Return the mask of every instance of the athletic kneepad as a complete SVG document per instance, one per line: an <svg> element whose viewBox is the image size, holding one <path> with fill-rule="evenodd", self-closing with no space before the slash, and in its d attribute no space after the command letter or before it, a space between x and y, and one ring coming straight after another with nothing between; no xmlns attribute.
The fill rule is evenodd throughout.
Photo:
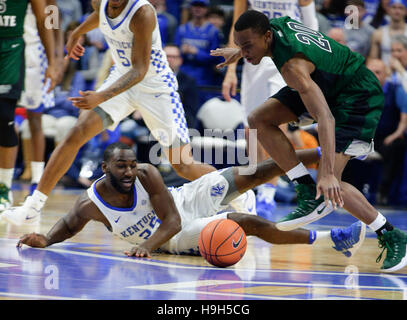
<svg viewBox="0 0 407 320"><path fill-rule="evenodd" d="M13 147L18 145L18 137L14 125L15 104L15 100L11 99L0 99L0 147Z"/></svg>

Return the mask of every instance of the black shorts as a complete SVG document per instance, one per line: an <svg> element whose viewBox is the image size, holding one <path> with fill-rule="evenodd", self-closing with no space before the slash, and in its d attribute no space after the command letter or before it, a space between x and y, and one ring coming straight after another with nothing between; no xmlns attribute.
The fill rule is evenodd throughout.
<svg viewBox="0 0 407 320"><path fill-rule="evenodd" d="M376 76L364 66L360 71L344 90L333 100L327 101L330 109L335 119L335 127L336 153L344 152L354 140L364 141L368 143L372 142L384 105L384 95ZM274 95L272 97L278 100L293 112L299 118L308 113L304 104L298 92L286 86Z"/></svg>

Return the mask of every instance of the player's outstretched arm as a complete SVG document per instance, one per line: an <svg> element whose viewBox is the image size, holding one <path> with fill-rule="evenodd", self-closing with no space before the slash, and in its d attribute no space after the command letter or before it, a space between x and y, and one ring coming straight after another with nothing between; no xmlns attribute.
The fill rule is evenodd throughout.
<svg viewBox="0 0 407 320"><path fill-rule="evenodd" d="M237 61L228 65L227 69L222 85L222 95L226 101L231 101L231 96L235 96L237 92L238 79L237 78L236 71ZM228 47L235 48L233 33L234 24L240 16L242 14L247 10L248 6L246 0L234 0L233 15L233 22L229 34Z"/></svg>
<svg viewBox="0 0 407 320"><path fill-rule="evenodd" d="M68 98L73 104L73 105L81 109L90 110L96 107L102 103L123 92L129 89L144 79L149 67L151 50L152 48L152 34L155 27L155 22L156 20L154 10L148 5L143 5L134 15L130 24L130 28L133 34L133 43L138 45L132 45L131 60L131 69L123 75L107 88L101 91L96 92L92 91L79 92L81 96ZM77 49L74 54L83 55L83 50L81 49Z"/></svg>
<svg viewBox="0 0 407 320"><path fill-rule="evenodd" d="M145 169L139 170L138 178L149 195L152 206L161 223L159 227L145 242L138 246L134 247L129 251L124 253L129 256L144 257L150 257L150 253L158 248L169 240L181 230L181 219L173 198L166 187L158 170L153 165L146 165Z"/></svg>
<svg viewBox="0 0 407 320"><path fill-rule="evenodd" d="M335 175L334 167L335 159L335 119L332 114L324 95L320 88L312 79L310 75L315 69L314 64L299 54L286 62L281 69L281 74L289 87L297 90L307 110L313 118L318 124L318 135L323 153L320 161L316 199L323 195L327 206L330 199L335 210L338 206L343 207L343 201L340 190L340 185L338 179Z"/></svg>
<svg viewBox="0 0 407 320"><path fill-rule="evenodd" d="M20 238L17 247L20 247L24 244L33 247L43 248L52 245L52 244L62 242L72 237L84 228L84 226L91 220L100 220L100 216L101 214L91 200L88 198L86 193L82 194L68 214L61 218L51 229L46 235L34 233L26 234Z"/></svg>
<svg viewBox="0 0 407 320"><path fill-rule="evenodd" d="M109 87L102 91L98 92L104 102L105 101L127 90L143 80L148 70L150 62L150 58L152 47L152 36L156 23L156 19L154 9L149 5L144 5L135 13L130 23L130 29L133 34L133 44L131 54L131 69L122 76Z"/></svg>
<svg viewBox="0 0 407 320"><path fill-rule="evenodd" d="M73 30L68 39L65 47L66 47L67 54L65 57L65 59L71 58L78 61L85 51L85 48L79 44L80 36L84 35L94 29L98 28L99 24L99 12L100 0L94 0L91 2L94 10L78 27Z"/></svg>

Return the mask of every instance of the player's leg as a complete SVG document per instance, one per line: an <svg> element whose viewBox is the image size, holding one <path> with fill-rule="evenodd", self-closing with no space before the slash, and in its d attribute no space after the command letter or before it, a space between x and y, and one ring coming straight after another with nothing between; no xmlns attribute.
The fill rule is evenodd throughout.
<svg viewBox="0 0 407 320"><path fill-rule="evenodd" d="M72 164L79 150L85 143L98 134L104 129L103 121L100 113L94 110L84 110L80 115L75 125L53 151L38 185L32 196L27 198L22 207L11 208L3 213L2 218L7 221L17 225L24 223L37 222L42 208L49 195L59 180L66 172Z"/></svg>
<svg viewBox="0 0 407 320"><path fill-rule="evenodd" d="M276 205L274 198L275 196L277 183L279 177L277 176L266 182L260 185L256 188L257 192L257 196L256 197L257 201L256 205L257 213L267 219L271 218L271 214ZM255 141L251 141L250 132L249 128L247 126L245 129L245 135L247 148L246 148L249 155L249 163L260 163L270 158L265 150L257 139ZM250 153L251 149L250 150L251 143L257 143L256 150L255 156ZM255 157L255 159L252 158Z"/></svg>
<svg viewBox="0 0 407 320"><path fill-rule="evenodd" d="M257 164L256 168L254 170L250 170L250 167L234 167L226 170L233 170L234 182L239 193L243 193L246 191L264 183L274 178L279 176L284 175L284 171L278 166L276 162L269 158L261 163ZM305 165L313 164L318 162L320 157L319 152L320 154L319 148L314 149L310 149L296 150L295 153L296 157Z"/></svg>
<svg viewBox="0 0 407 320"><path fill-rule="evenodd" d="M360 222L356 222L346 228L335 228L328 231L321 231L309 230L301 228L290 231L282 231L277 228L275 223L258 216L235 212L227 214L227 218L232 220L239 224L245 232L247 236L256 236L263 240L273 244L308 244L312 245L324 243L329 245L336 250L343 253L347 257L354 255L364 241L366 230L366 225Z"/></svg>
<svg viewBox="0 0 407 320"><path fill-rule="evenodd" d="M45 150L45 137L42 128L42 112L27 110L27 117L29 125L31 136L31 142L30 146L31 160L30 167L31 165L31 181L30 196L36 187L39 182L44 170L45 164L44 158Z"/></svg>
<svg viewBox="0 0 407 320"><path fill-rule="evenodd" d="M15 162L17 157L18 147L18 137L14 125L14 114L17 101L16 99L0 98L0 176L0 212L1 212L9 208L12 204L12 196L11 189L14 171Z"/></svg>
<svg viewBox="0 0 407 320"><path fill-rule="evenodd" d="M137 92L137 105L144 121L152 134L158 141L165 155L178 175L183 178L192 181L208 173L216 170L213 166L197 161L193 158L188 129L185 117L183 106L178 93L175 90L169 94L167 90L162 93L156 94L141 92Z"/></svg>
<svg viewBox="0 0 407 320"><path fill-rule="evenodd" d="M191 146L189 143L178 146L173 145L169 148L165 148L163 149L166 156L176 173L181 177L188 180L192 181L208 173L216 170L214 167L208 164L199 162L193 158Z"/></svg>

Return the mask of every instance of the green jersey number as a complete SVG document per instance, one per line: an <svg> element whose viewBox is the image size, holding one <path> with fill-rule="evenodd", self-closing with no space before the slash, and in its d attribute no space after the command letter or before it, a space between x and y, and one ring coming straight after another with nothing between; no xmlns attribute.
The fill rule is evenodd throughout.
<svg viewBox="0 0 407 320"><path fill-rule="evenodd" d="M5 11L6 13L7 7L6 1L8 0L0 0L0 14L4 13Z"/></svg>
<svg viewBox="0 0 407 320"><path fill-rule="evenodd" d="M287 24L290 29L296 32L295 37L302 43L309 45L312 43L319 47L321 49L327 51L331 53L332 52L330 42L326 39L325 39L323 34L317 31L311 29L301 24L293 22L288 22Z"/></svg>

